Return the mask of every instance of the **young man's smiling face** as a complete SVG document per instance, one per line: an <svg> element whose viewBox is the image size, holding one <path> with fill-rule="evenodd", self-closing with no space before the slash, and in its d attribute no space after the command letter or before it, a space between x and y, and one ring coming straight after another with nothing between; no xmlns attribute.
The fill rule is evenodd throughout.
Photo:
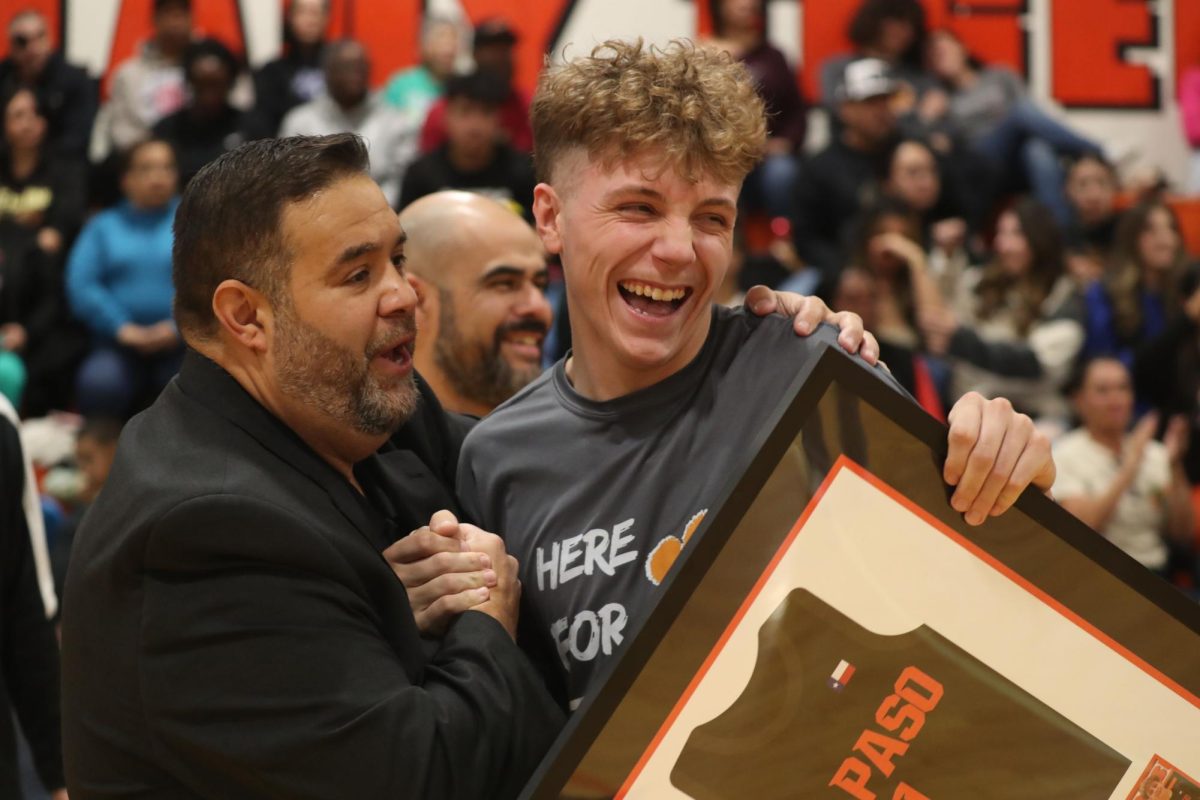
<svg viewBox="0 0 1200 800"><path fill-rule="evenodd" d="M535 193L535 214L544 243L550 253L560 253L565 271L576 359L572 371L581 393L606 400L655 383L684 367L700 350L709 331L712 295L729 267L739 185L723 183L703 174L691 182L653 150L618 162L610 167L578 150L564 156L554 168L553 187L542 183Z"/></svg>

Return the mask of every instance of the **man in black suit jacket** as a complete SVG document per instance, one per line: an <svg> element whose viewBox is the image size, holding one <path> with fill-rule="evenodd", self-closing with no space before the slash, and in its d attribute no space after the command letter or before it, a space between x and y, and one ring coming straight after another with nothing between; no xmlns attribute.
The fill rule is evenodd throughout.
<svg viewBox="0 0 1200 800"><path fill-rule="evenodd" d="M460 435L411 373L414 295L403 273L403 234L382 193L366 174L366 151L357 136L342 135L253 142L212 162L190 183L175 221L176 322L190 349L181 372L151 408L126 426L109 481L79 530L66 585L63 619L63 707L66 768L71 797L493 798L515 796L560 727L563 717L513 640L519 591L514 562L493 535L447 521L480 568L444 594L472 610L444 617L438 637L422 637L403 585L379 551L415 526L439 486L408 484L412 473L452 474ZM389 436L406 422L398 438L412 447L387 446Z"/></svg>

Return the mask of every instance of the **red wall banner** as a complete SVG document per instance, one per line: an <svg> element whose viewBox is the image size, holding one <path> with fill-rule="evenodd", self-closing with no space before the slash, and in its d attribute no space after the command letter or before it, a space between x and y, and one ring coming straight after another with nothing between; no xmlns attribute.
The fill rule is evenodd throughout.
<svg viewBox="0 0 1200 800"><path fill-rule="evenodd" d="M1160 21L1150 0L1050 0L1049 26L1027 31L1023 20L1034 0L924 0L931 29L944 26L957 33L984 62L1004 64L1025 75L1028 71L1031 42L1049 36L1051 94L1068 108L1158 109L1161 105L1160 76L1131 59L1131 48L1160 48L1173 39L1176 71L1200 63L1200 1L1173 0L1174 31L1160 32ZM423 0L332 0L331 35L358 38L366 44L373 58L372 80L378 85L391 73L416 61ZM554 41L572 10L592 0L459 0L471 24L492 16L505 17L520 37L517 49L517 80L531 90L546 53L559 43ZM819 66L827 57L847 50L846 25L862 0L771 0L804 3L802 83L810 98L818 97ZM131 55L150 32L152 0L122 0L108 59L109 68ZM245 51L245 25L236 0L203 0L194 3L196 24L205 34L219 37L237 51ZM0 23L6 23L18 9L33 8L46 14L57 37L65 9L89 8L87 3L64 0L0 0ZM711 29L706 0L653 0L657 2L697 2L700 33ZM0 57L7 48L7 36L0 43ZM630 31L638 29L637 20L630 21ZM680 30L681 37L698 32ZM284 0L277 0L281 14Z"/></svg>

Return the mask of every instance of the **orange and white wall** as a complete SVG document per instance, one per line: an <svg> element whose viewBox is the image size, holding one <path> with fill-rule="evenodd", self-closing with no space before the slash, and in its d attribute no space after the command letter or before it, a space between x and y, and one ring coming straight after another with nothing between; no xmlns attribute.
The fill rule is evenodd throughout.
<svg viewBox="0 0 1200 800"><path fill-rule="evenodd" d="M1200 0L924 0L932 26L950 26L985 60L1008 64L1026 77L1034 95L1087 133L1144 162L1163 167L1181 185L1186 176L1187 152L1180 130L1174 92L1180 70L1200 63ZM375 82L416 60L419 20L426 9L453 14L472 21L503 14L522 37L518 50L518 80L531 88L546 51L580 53L606 38L641 35L655 41L693 35L710 27L705 0L332 0L334 35L360 38L371 48ZM0 22L22 8L43 10L64 42L69 58L101 76L134 51L149 30L152 0L0 0ZM808 95L814 98L819 65L826 56L845 50L844 26L861 0L769 0L771 39L797 63ZM198 27L244 52L252 64L262 63L279 52L283 0L193 0Z"/></svg>

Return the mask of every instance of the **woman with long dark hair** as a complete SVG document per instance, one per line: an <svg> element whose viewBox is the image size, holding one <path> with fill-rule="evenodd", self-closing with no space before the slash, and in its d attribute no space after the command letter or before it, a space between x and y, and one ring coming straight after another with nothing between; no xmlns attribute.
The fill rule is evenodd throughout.
<svg viewBox="0 0 1200 800"><path fill-rule="evenodd" d="M1064 422L1068 412L1061 392L1084 341L1082 300L1066 271L1061 235L1051 214L1035 200L1025 198L999 216L994 244L994 257L984 268L966 272L954 315L923 314L919 317L929 349L954 359L955 395L976 389L986 396L1005 396L1029 415Z"/></svg>
<svg viewBox="0 0 1200 800"><path fill-rule="evenodd" d="M1186 252L1178 220L1169 206L1159 200L1150 200L1134 207L1125 213L1117 229L1112 263L1103 279L1089 286L1085 293L1087 317L1087 337L1084 350L1086 356L1114 356L1131 369L1137 348L1163 336L1170 321L1182 314L1184 285L1193 269Z"/></svg>

